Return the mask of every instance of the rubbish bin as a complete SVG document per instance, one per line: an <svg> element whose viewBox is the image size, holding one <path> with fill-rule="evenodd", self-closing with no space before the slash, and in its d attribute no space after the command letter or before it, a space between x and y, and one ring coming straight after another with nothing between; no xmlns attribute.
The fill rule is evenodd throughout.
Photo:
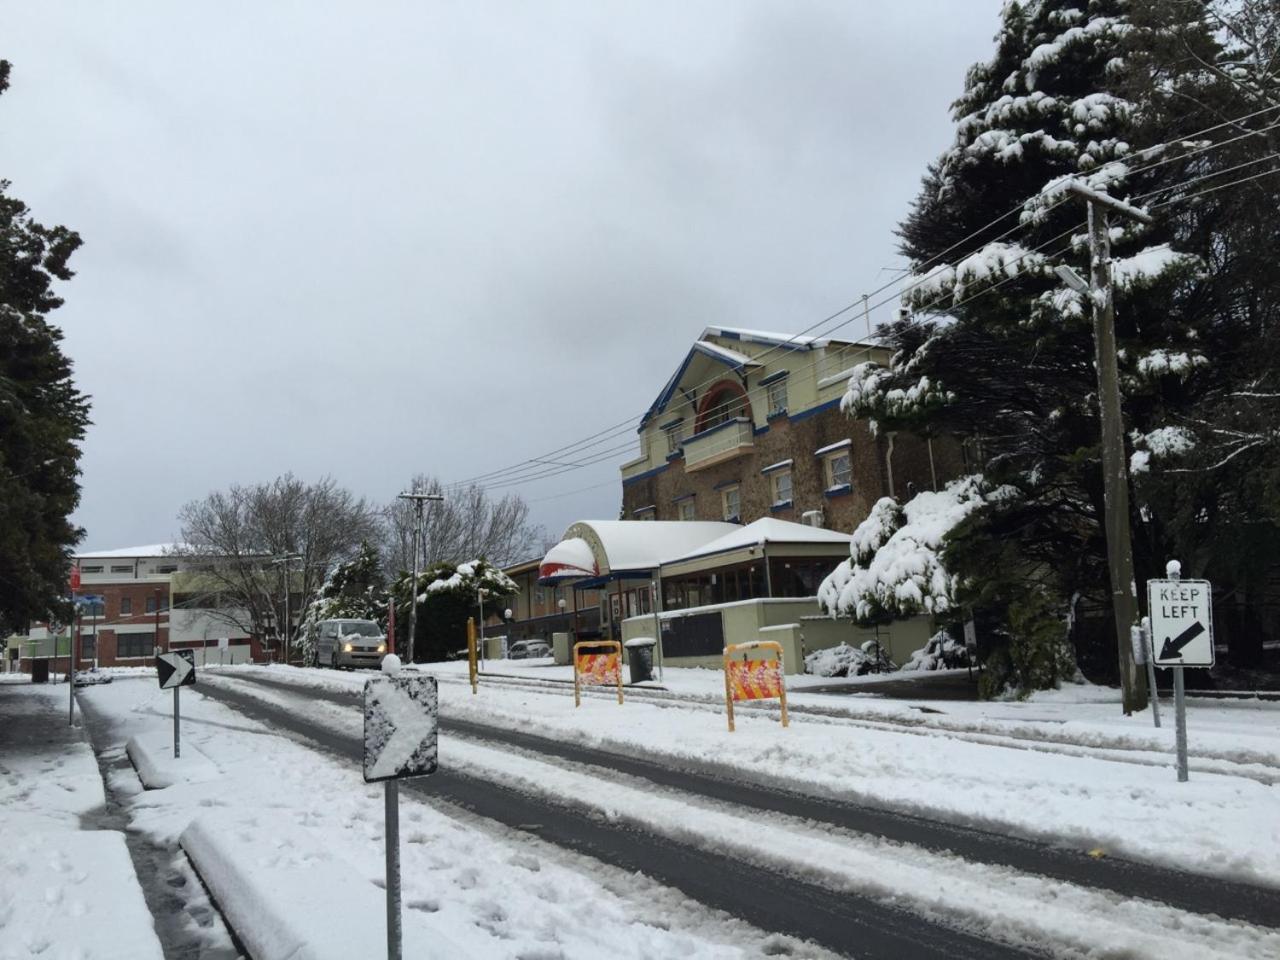
<svg viewBox="0 0 1280 960"><path fill-rule="evenodd" d="M637 637L626 642L630 672L630 683L636 683L653 680L654 649L657 643L653 638L643 637Z"/></svg>
<svg viewBox="0 0 1280 960"><path fill-rule="evenodd" d="M32 679L31 683L47 683L49 680L49 661L46 659L33 659L31 675Z"/></svg>

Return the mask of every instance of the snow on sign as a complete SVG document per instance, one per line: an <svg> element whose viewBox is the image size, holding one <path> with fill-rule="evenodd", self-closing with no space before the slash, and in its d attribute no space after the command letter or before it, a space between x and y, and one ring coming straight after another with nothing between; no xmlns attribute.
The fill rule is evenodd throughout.
<svg viewBox="0 0 1280 960"><path fill-rule="evenodd" d="M194 655L193 651L185 649L159 654L156 659L160 689L171 689L186 685L194 685L196 681Z"/></svg>
<svg viewBox="0 0 1280 960"><path fill-rule="evenodd" d="M410 675L367 680L364 689L364 752L363 773L366 783L426 775L437 770L437 725L438 695L436 679L428 676Z"/></svg>
<svg viewBox="0 0 1280 960"><path fill-rule="evenodd" d="M1148 595L1155 666L1176 666L1207 667L1214 665L1214 654L1210 582L1203 580L1148 580Z"/></svg>

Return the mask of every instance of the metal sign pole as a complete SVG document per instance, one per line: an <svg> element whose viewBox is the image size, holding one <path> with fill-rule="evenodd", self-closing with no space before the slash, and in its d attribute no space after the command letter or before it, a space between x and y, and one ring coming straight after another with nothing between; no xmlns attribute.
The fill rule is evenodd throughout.
<svg viewBox="0 0 1280 960"><path fill-rule="evenodd" d="M73 629L75 633L69 637L69 645L68 656L69 660L67 677L69 688L69 725L74 726L74 709L75 705L74 698L75 672L75 643L78 638L81 627L81 614L79 605L77 604Z"/></svg>
<svg viewBox="0 0 1280 960"><path fill-rule="evenodd" d="M1175 696L1175 707L1176 717L1175 721L1177 762L1177 782L1188 782L1188 768L1185 701L1184 668L1180 667L1173 667Z"/></svg>
<svg viewBox="0 0 1280 960"><path fill-rule="evenodd" d="M385 821L387 952L388 960L401 960L402 954L401 900L401 881L399 857L398 788L397 779L384 780Z"/></svg>
<svg viewBox="0 0 1280 960"><path fill-rule="evenodd" d="M173 691L174 693L174 707L173 711L174 733L174 755L175 759L180 758L180 748L179 729L180 711L179 700L180 686L175 686Z"/></svg>
<svg viewBox="0 0 1280 960"><path fill-rule="evenodd" d="M1154 728L1161 728L1160 710L1157 691L1154 659L1155 653L1152 641L1152 632L1149 617L1144 617L1141 622L1140 629L1146 663L1153 715Z"/></svg>

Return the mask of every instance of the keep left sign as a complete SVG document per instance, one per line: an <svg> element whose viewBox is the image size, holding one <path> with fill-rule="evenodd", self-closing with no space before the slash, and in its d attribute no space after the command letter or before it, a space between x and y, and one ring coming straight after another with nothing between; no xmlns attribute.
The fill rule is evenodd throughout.
<svg viewBox="0 0 1280 960"><path fill-rule="evenodd" d="M1154 656L1155 666L1209 667L1214 665L1214 655L1211 584L1204 580L1185 580L1158 579L1147 581Z"/></svg>
<svg viewBox="0 0 1280 960"><path fill-rule="evenodd" d="M368 680L364 687L364 746L363 773L366 783L427 775L436 772L438 751L438 683L434 677L412 674Z"/></svg>

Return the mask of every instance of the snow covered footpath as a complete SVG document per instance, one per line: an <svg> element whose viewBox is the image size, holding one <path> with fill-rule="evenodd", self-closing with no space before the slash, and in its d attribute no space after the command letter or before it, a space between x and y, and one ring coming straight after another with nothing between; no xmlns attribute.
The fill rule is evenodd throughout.
<svg viewBox="0 0 1280 960"><path fill-rule="evenodd" d="M78 727L73 732L67 725L67 687L7 681L0 690L0 857L0 959L24 957L76 958L82 960L161 960L162 951L122 833L84 828L81 820L105 805L105 793L96 759Z"/></svg>
<svg viewBox="0 0 1280 960"><path fill-rule="evenodd" d="M383 786L364 784L359 768L262 728L234 711L201 696L199 684L183 692L182 743L196 747L219 771L216 779L136 792L128 804L132 828L160 844L188 843L203 867L214 866L209 882L237 932L276 945L302 936L309 947L383 941ZM824 952L789 938L767 934L737 920L690 904L683 894L468 815L434 807L401 794L402 873L406 945L430 943L432 948L405 952L415 957L666 958L755 958L779 953L822 958ZM170 723L171 696L148 681L118 681L81 694L113 721L121 739L162 735ZM253 896L218 896L218 890L233 892L237 884ZM581 905L590 902L590 922L585 921ZM362 924L368 936L350 930Z"/></svg>
<svg viewBox="0 0 1280 960"><path fill-rule="evenodd" d="M928 919L1036 951L1049 949L1054 956L1108 956L1172 960L1280 956L1280 932L1188 913L1176 908L1023 873L829 827L711 801L612 773L605 778L594 768L456 736L441 737L440 765L553 800L588 805L605 819L633 824L654 835L735 856L745 862L809 880L830 889L833 897L847 892L894 904ZM360 711L325 701L305 701L305 693L241 684L236 689L301 713L328 728L358 739L362 723ZM601 726L626 708L594 697L574 713L584 726ZM777 736L764 736L769 754L786 733L775 727ZM441 700L458 696L451 687L444 689Z"/></svg>
<svg viewBox="0 0 1280 960"><path fill-rule="evenodd" d="M1218 758L1221 765L1247 760L1239 775L1194 771L1190 783L1177 784L1173 768L1172 729L1152 730L1146 715L1123 719L1114 703L1071 702L1061 693L1040 702L1017 704L930 703L929 709L946 712L923 714L906 703L796 694L796 703L829 707L834 715L793 712L790 729L781 729L771 709L738 710L738 733L727 733L721 708L700 693L661 700L630 699L622 708L591 696L592 709L574 710L570 690L484 683L474 697L452 663L428 668L440 676L442 714L623 752L722 765L797 789L1095 851L1148 861L1203 874L1280 887L1280 788L1248 777L1255 767L1275 773L1280 760L1280 712L1269 704L1216 703L1190 709L1191 754ZM283 668L236 667L277 681L350 690L364 683L366 675ZM716 671L680 671L705 676L685 679L667 670L668 688L720 679ZM1107 696L1095 688L1081 688L1090 702Z"/></svg>

